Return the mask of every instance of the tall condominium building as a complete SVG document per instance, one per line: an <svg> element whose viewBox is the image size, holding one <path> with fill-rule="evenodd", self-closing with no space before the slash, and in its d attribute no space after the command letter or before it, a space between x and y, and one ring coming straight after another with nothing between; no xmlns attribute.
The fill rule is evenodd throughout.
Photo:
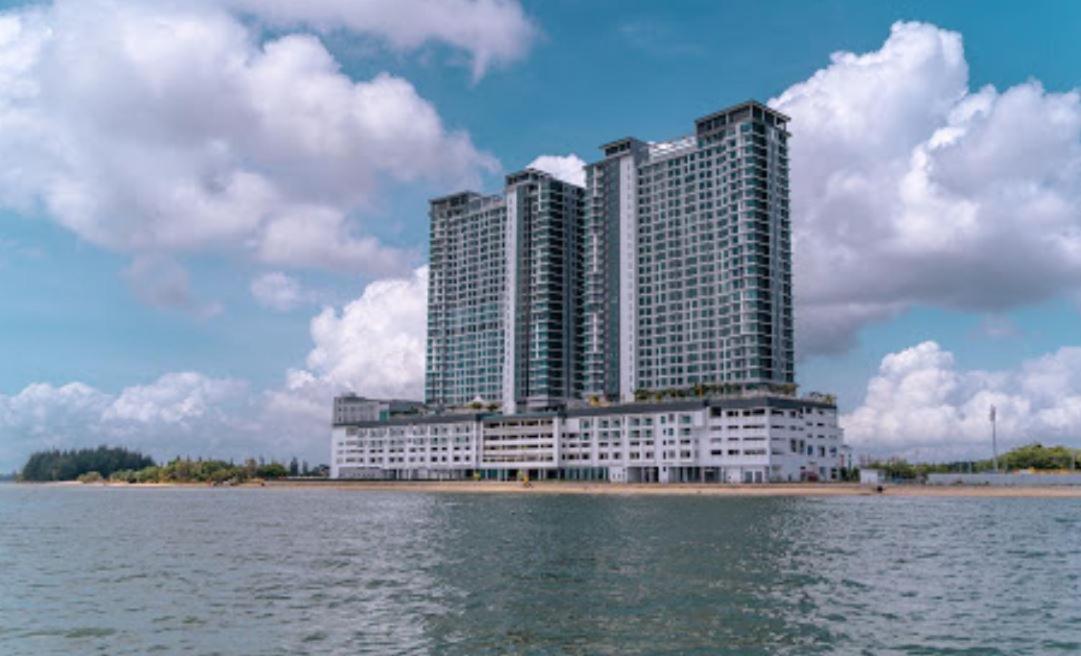
<svg viewBox="0 0 1081 656"><path fill-rule="evenodd" d="M405 414L389 405L376 408L367 400L347 399L337 404L332 432L332 476L371 478L568 478L619 482L682 481L755 482L838 479L851 464L832 396L795 396L787 139L787 117L757 102L747 102L695 120L693 134L661 143L627 137L602 145L603 158L587 167L585 189L532 169L509 175L502 194L487 196L466 192L432 200L426 399L436 412Z"/></svg>
<svg viewBox="0 0 1081 656"><path fill-rule="evenodd" d="M482 405L497 404L511 412L516 408L541 409L563 405L572 393L571 352L574 342L574 305L567 300L574 294L576 229L581 220L583 190L540 171L527 170L507 176L504 194L489 196L466 192L432 200L430 209L431 227L426 380L426 402L439 406L459 406L479 401Z"/></svg>
<svg viewBox="0 0 1081 656"><path fill-rule="evenodd" d="M629 137L602 145L603 159L588 166L584 190L532 169L507 176L505 194L485 197L469 192L432 200L427 401L443 405L459 405L477 399L501 403L504 410L553 408L571 398L631 401L639 395L674 389L753 389L794 384L787 117L759 103L747 102L695 120L694 134L670 141L649 143Z"/></svg>
<svg viewBox="0 0 1081 656"><path fill-rule="evenodd" d="M504 196L482 196L470 191L432 200L430 207L430 265L428 299L426 363L426 402L437 405L463 405L477 398L492 402L500 398L503 384L505 282L507 266L505 245L507 224Z"/></svg>
<svg viewBox="0 0 1081 656"><path fill-rule="evenodd" d="M503 407L509 412L517 408L544 409L562 405L573 393L572 375L575 305L572 301L577 277L577 228L581 221L584 190L533 169L508 176L505 195L507 216L506 243L506 288Z"/></svg>
<svg viewBox="0 0 1081 656"><path fill-rule="evenodd" d="M578 339L575 352L578 362L575 392L582 398L625 398L634 394L637 318L637 196L638 166L648 155L648 144L628 138L602 146L605 159L586 168L586 196L582 226L580 230L580 286L575 299L578 308Z"/></svg>
<svg viewBox="0 0 1081 656"><path fill-rule="evenodd" d="M647 144L629 137L603 146L604 159L588 167L585 227L585 281L581 328L584 366L580 394L632 400L636 391L721 385L748 389L794 383L790 229L786 116L753 101L697 119L693 135L671 141Z"/></svg>

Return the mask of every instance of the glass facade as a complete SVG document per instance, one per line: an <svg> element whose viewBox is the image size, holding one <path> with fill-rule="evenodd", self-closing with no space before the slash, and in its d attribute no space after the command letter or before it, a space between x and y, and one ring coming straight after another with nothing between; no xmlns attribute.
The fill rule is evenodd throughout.
<svg viewBox="0 0 1081 656"><path fill-rule="evenodd" d="M426 362L426 402L439 405L464 405L479 397L487 403L498 401L502 392L506 258L505 245L506 214L503 196L482 196L470 191L430 201L430 260Z"/></svg>
<svg viewBox="0 0 1081 656"><path fill-rule="evenodd" d="M503 196L483 196L468 192L431 201L431 266L428 327L427 401L439 405L462 405L476 398L535 409L558 406L568 398L626 400L640 393L696 388L708 392L792 385L794 377L787 117L757 102L747 102L698 119L693 135L667 142L649 143L628 137L603 146L604 159L587 166L585 190L532 170L509 175Z"/></svg>
<svg viewBox="0 0 1081 656"><path fill-rule="evenodd" d="M508 175L503 195L483 196L469 192L431 200L430 263L426 381L426 402L436 405L461 406L479 399L486 404L510 402L532 408L547 408L564 403L571 392L571 351L574 341L574 304L568 303L575 281L576 228L581 222L583 190L538 171L528 170ZM513 370L509 386L504 375L507 366Z"/></svg>
<svg viewBox="0 0 1081 656"><path fill-rule="evenodd" d="M508 342L515 351L509 361L515 370L509 391L515 404L534 409L554 407L563 403L571 396L571 353L574 342L574 305L571 301L577 275L577 227L581 222L584 189L536 171L528 170L507 178L508 220L514 223L512 252L507 265L516 267L513 288L507 291L513 305L513 339Z"/></svg>
<svg viewBox="0 0 1081 656"><path fill-rule="evenodd" d="M651 149L650 157L639 166L638 203L638 384L645 390L721 383L740 386L793 383L794 379L791 295L791 260L786 117L757 104L748 104L697 120L695 137Z"/></svg>

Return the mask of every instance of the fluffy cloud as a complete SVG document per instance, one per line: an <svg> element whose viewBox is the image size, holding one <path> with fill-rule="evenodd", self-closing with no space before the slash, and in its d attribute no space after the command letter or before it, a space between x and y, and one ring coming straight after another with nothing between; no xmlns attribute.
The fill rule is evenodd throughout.
<svg viewBox="0 0 1081 656"><path fill-rule="evenodd" d="M5 428L4 434L9 438L20 433L33 437L49 440L52 436L78 430L80 421L66 421L70 417L99 416L110 406L110 396L82 383L72 383L57 387L43 383L35 383L28 386L14 396L0 395L0 425ZM6 446L10 446L12 439L5 439L1 443Z"/></svg>
<svg viewBox="0 0 1081 656"><path fill-rule="evenodd" d="M213 3L143 3L120 0L59 0L50 6L26 8L0 14L0 204L27 213L44 213L90 242L111 249L131 253L242 252L270 264L383 273L402 271L417 254L390 249L362 233L350 214L369 207L382 184L422 181L463 185L498 167L493 157L477 150L466 133L447 130L435 109L407 80L384 73L358 83L348 78L317 37L294 33L262 42L253 28ZM390 23L370 28L402 48L430 39L449 39L456 27L405 29ZM448 43L466 48L471 34L482 41L471 50L479 63L510 56L475 26ZM331 3L303 3L311 15L286 11L286 3L266 6L271 14L298 20L332 21ZM462 21L515 10L516 4L461 1ZM364 13L359 7L339 12L345 24Z"/></svg>
<svg viewBox="0 0 1081 656"><path fill-rule="evenodd" d="M246 391L246 384L231 379L212 379L193 372L167 373L152 384L126 388L103 413L102 418L106 421L131 421L143 424L184 424L190 421L204 418L209 412L223 402L240 395Z"/></svg>
<svg viewBox="0 0 1081 656"><path fill-rule="evenodd" d="M344 2L340 0L307 0L301 3L290 0L226 0L227 4L259 16L278 26L290 27L302 25L324 30L343 27L356 32L374 34L398 50L412 50L428 42L441 42L467 51L471 54L474 79L478 79L492 63L515 61L526 53L538 35L538 31L517 2L510 0L366 0L362 2Z"/></svg>
<svg viewBox="0 0 1081 656"><path fill-rule="evenodd" d="M215 302L204 304L198 302L192 294L188 272L172 258L160 255L140 255L135 258L130 267L125 270L123 274L137 298L154 307L175 309L187 312L198 317L207 318L220 314L223 309L220 303Z"/></svg>
<svg viewBox="0 0 1081 656"><path fill-rule="evenodd" d="M266 392L265 411L279 424L292 426L298 432L317 430L326 424L333 395L347 392L381 398L423 399L424 393L428 267L421 267L408 278L383 279L370 283L359 298L346 305L340 311L328 307L312 319L310 329L314 347L306 358L306 369L289 370L283 388Z"/></svg>
<svg viewBox="0 0 1081 656"><path fill-rule="evenodd" d="M574 153L566 156L544 155L537 157L527 167L546 172L563 181L580 186L585 186L585 162Z"/></svg>
<svg viewBox="0 0 1081 656"><path fill-rule="evenodd" d="M379 280L368 285L359 299L348 304L339 312L331 308L325 309L311 321L311 333L315 346L306 359L308 368L314 375L340 388L371 396L403 398L421 398L423 394L428 267L418 268L409 278Z"/></svg>
<svg viewBox="0 0 1081 656"><path fill-rule="evenodd" d="M915 454L931 460L988 455L990 446L989 410L993 404L997 407L1000 445L1011 445L1037 440L1054 441L1081 444L1081 347L1065 347L1053 353L1024 362L1017 370L997 372L958 369L953 355L931 340L883 358L877 375L868 384L866 397L861 407L841 417L847 440L867 452Z"/></svg>
<svg viewBox="0 0 1081 656"><path fill-rule="evenodd" d="M139 448L160 458L183 453L199 456L237 457L268 452L302 452L303 444L291 442L247 419L256 417L252 398L244 381L216 379L192 372L169 373L148 384L129 387L114 395L77 382L57 387L40 383L30 385L13 396L0 396L0 467L10 469L20 466L31 451L47 447L70 448L107 443Z"/></svg>
<svg viewBox="0 0 1081 656"><path fill-rule="evenodd" d="M250 288L252 295L259 304L278 311L289 311L309 301L311 294L301 286L296 279L281 272L268 272L253 279Z"/></svg>
<svg viewBox="0 0 1081 656"><path fill-rule="evenodd" d="M796 297L799 304L798 335L801 353L837 352L849 347L861 326L890 318L917 304L993 313L1071 291L1081 283L1081 102L1078 92L1049 93L1035 80L1001 91L988 87L970 91L961 35L925 24L897 23L881 50L864 54L836 53L828 66L769 102L793 118L791 145Z"/></svg>
<svg viewBox="0 0 1081 656"><path fill-rule="evenodd" d="M31 451L48 447L68 448L106 443L139 448L161 459L179 454L240 458L260 454L282 457L296 455L316 462L325 460L332 397L348 390L373 397L423 398L428 268L424 267L403 278L382 279L368 284L359 298L339 309L325 308L310 321L313 347L306 359L306 369L288 370L282 387L256 393L245 381L209 377L195 372L169 373L150 383L128 387L113 395L78 382L56 387L46 384L32 384L13 396L0 395L0 471L19 467ZM265 282L267 302L290 304L306 292L285 275L275 272L256 280Z"/></svg>

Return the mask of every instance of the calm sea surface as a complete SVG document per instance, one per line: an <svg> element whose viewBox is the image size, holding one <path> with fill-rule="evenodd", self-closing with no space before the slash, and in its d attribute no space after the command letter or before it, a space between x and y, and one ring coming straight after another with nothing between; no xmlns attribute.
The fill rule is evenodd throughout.
<svg viewBox="0 0 1081 656"><path fill-rule="evenodd" d="M1041 654L1081 652L1081 504L1078 500L863 498L831 499L470 495L287 489L128 489L0 485L0 654L607 654Z"/></svg>

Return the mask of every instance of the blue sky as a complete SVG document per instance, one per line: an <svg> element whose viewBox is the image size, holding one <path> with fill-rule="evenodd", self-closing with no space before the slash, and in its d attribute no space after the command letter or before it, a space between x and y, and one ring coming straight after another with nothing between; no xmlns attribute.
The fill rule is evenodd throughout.
<svg viewBox="0 0 1081 656"><path fill-rule="evenodd" d="M0 467L13 467L31 447L113 439L143 445L141 434L156 431L192 451L257 449L270 455L318 457L325 450L315 411L331 392L350 386L372 393L416 390L416 380L383 381L372 369L410 354L391 349L391 360L378 359L386 336L363 325L378 296L351 307L373 280L406 280L425 260L428 198L467 185L492 192L505 174L544 154L595 159L597 144L628 134L655 141L688 133L695 117L748 98L775 99L794 116L794 139L805 149L793 162L794 205L816 226L849 232L866 222L868 259L840 269L852 284L828 290L823 272L835 258L859 258L860 247L827 252L815 240L797 241L797 258L817 259L797 304L797 331L809 335L797 372L802 388L837 391L856 442L871 450L899 452L942 445L943 455L972 451L978 440L977 408L995 399L1017 413L1006 439L1051 438L1069 441L1081 435L1081 409L1046 397L1047 369L1064 397L1081 396L1081 382L1068 374L1081 333L1078 269L1068 247L1039 267L1041 243L996 252L1024 230L1030 213L1052 207L1038 225L1068 238L1081 231L1081 181L994 167L994 152L1019 152L1002 127L1027 106L1054 115L1063 127L1043 146L1063 171L1078 163L1074 89L1081 86L1081 7L1075 3L913 2L548 2L496 3L453 0L452 18L408 31L392 13L426 12L405 3L375 3L376 16L330 0L274 13L287 3L234 0L184 4L95 2L0 3L23 31L0 35L0 80L33 81L47 92L0 98L72 140L47 150L0 123L0 223ZM413 130L400 127L402 147L356 138L357 160L342 156L341 167L371 167L362 177L327 184L302 173L320 161L317 149L290 171L288 146L305 138L281 143L215 116L217 96L197 94L233 84L230 77L188 87L166 73L145 86L122 84L133 56L148 79L185 50L161 52L171 33L129 39L126 55L96 50L110 37L139 29L156 14L214 26L223 58L238 46L233 30L243 30L256 49L284 37L306 35L321 47L299 46L265 68L328 54L328 79L364 85L386 74L414 90L399 111L429 107L442 131L429 143L413 143ZM169 187L170 176L216 169L198 154L154 159L182 137L231 144L237 169L266 175L278 197L295 206L300 227L316 205L335 216L327 221L357 238L378 240L381 257L312 250L304 256L267 250L264 232L184 235L191 212L136 188ZM851 144L834 147L832 111L842 123L850 113L872 127L880 146L866 156L873 167L892 159L864 180L896 204L852 196L823 201L825 187L795 188L820 164L838 168L834 181L858 179L866 164L851 162ZM29 67L19 68L36 23L73 36L85 61L73 68L45 65L66 53L46 40ZM901 191L911 154L922 147L935 159L927 198ZM935 150L931 138L964 108L988 102L987 119L959 119L966 134L953 149ZM882 115L881 136L862 88L905 89L894 104L937 106ZM272 273L293 286L275 310L252 294L253 281ZM89 413L51 423L44 410L71 402L59 391L75 382L88 388L76 395ZM893 412L867 396L873 378L882 393L922 419L902 430ZM1039 195L1003 208L992 192L1012 185ZM372 352L353 369L326 362L347 347ZM151 93L175 94L178 117L159 118ZM222 380L243 382L243 396L216 395L199 386ZM858 56L882 51L885 64L832 62L839 50ZM468 147L442 164L431 148L446 150L456 134L467 136ZM268 419L266 407L293 394L289 421ZM277 78L262 78L244 89L256 107ZM131 139L122 152L87 135L90 129ZM161 378L175 372L195 372L185 389L167 389ZM115 125L116 114L148 107L129 127ZM252 419L233 443L220 435L242 419ZM143 400L138 412L116 410L126 394ZM897 21L919 21L922 28L890 35ZM64 96L68 75L91 82ZM54 165L81 196L55 184ZM963 171L979 171L995 184L964 179ZM144 159L128 169L122 160L131 151ZM924 398L911 392L937 384L941 388ZM964 46L960 62L951 50L954 38ZM834 315L838 302L862 304ZM288 424L288 438L267 429ZM998 95L975 98L986 84ZM32 401L23 392L44 383ZM76 429L89 416L94 429Z"/></svg>

